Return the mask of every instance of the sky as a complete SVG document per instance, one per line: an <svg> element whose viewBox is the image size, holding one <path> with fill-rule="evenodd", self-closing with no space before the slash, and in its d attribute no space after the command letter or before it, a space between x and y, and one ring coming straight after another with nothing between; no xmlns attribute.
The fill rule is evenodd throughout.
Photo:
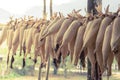
<svg viewBox="0 0 120 80"><path fill-rule="evenodd" d="M25 11L31 7L38 6L43 6L43 0L1 0L0 3L0 8L1 8L10 12L14 14L24 14ZM59 5L67 3L74 1L72 0L59 0L59 3L58 0L53 0L53 5ZM47 7L50 0L46 0L47 5Z"/></svg>
<svg viewBox="0 0 120 80"><path fill-rule="evenodd" d="M42 12L43 6L43 0L0 0L0 9L4 10L8 12L12 15L18 15L16 16L20 15L18 16L23 15L29 15L28 12L32 14L30 15L36 16L35 12L36 13L40 11L38 10L39 11L35 10L34 11L35 7L39 7L41 10ZM83 14L85 14L84 9L85 7L86 9L87 4L87 0L53 0L53 9L54 11L58 11L59 13L59 11L64 13L65 14L69 13L71 10L76 9L82 9L81 14L85 15ZM117 10L118 6L119 3L120 5L120 0L102 0L103 7L103 11L104 13L104 9L109 3L110 5L110 11L115 12ZM7 18L10 16L5 16L5 14L1 15L0 14L0 18ZM46 0L47 4L47 12L49 8L49 1L51 0ZM31 11L29 10L33 10L33 12ZM41 16L43 15L41 14L40 14ZM2 21L1 19L0 21Z"/></svg>

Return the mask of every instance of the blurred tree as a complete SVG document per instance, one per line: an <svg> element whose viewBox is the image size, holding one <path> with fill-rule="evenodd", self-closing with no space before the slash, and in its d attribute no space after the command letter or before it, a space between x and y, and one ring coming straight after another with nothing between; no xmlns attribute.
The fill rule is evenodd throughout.
<svg viewBox="0 0 120 80"><path fill-rule="evenodd" d="M52 2L52 0L50 0L50 19L52 17L53 13Z"/></svg>
<svg viewBox="0 0 120 80"><path fill-rule="evenodd" d="M44 4L43 11L43 19L46 19L47 16L46 11L46 0L43 0L43 6Z"/></svg>
<svg viewBox="0 0 120 80"><path fill-rule="evenodd" d="M102 12L102 0L87 0L87 10L88 14L91 13L94 15L98 13L95 7L100 6L101 6L100 10L101 9L100 11ZM97 62L96 64L95 68L96 66L95 71L95 77L96 79L94 80L102 80L101 77L101 75L99 75L99 71L100 73L99 68ZM91 77L91 64L88 58L88 69L87 80L92 80ZM96 56L96 55L95 54L95 56Z"/></svg>

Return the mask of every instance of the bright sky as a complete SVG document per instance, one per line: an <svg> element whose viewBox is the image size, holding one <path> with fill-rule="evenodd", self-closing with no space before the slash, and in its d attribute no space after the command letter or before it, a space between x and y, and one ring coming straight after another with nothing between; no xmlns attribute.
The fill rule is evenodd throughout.
<svg viewBox="0 0 120 80"><path fill-rule="evenodd" d="M6 10L7 11L11 13L11 15L26 15L26 11L33 7L36 7L37 6L41 8L42 10L43 8L43 0L0 0L0 9ZM84 9L85 8L87 4L87 0L53 0L53 7L54 5L53 10L55 11L59 11L65 13L65 14L68 13L73 9L82 9L81 13L82 12L84 14L85 14ZM118 4L120 4L120 0L102 0L103 8L105 8L109 3L110 5L110 11L115 12L118 8ZM49 8L49 1L51 0L46 0L48 8L47 6L48 10ZM30 12L31 13L31 14L35 15L37 14L33 14L38 12L38 11L36 12L32 11ZM0 18L6 18L5 17L5 16L3 17L3 15L6 15L4 14L2 15L0 15ZM68 3L73 4L68 6L67 4L70 4ZM32 14L31 12L35 12L33 13ZM0 21L1 23L1 19Z"/></svg>
<svg viewBox="0 0 120 80"><path fill-rule="evenodd" d="M1 0L0 3L0 8L1 8L15 14L22 14L28 9L31 7L38 6L42 6L43 4L43 0ZM120 5L120 0L103 0L103 5L107 6L105 5L110 4L112 4L110 5L114 7L110 10L114 10L117 5L118 7L118 2ZM53 5L60 5L64 3L65 4L66 3L78 1L78 0L53 0ZM77 4L83 5L87 4L85 3L79 3ZM46 0L48 6L50 0ZM83 2L83 0L79 0L79 1ZM73 6L72 4L71 8ZM85 0L84 2L86 2Z"/></svg>
<svg viewBox="0 0 120 80"><path fill-rule="evenodd" d="M31 7L38 6L43 6L43 0L3 0L1 1L0 2L0 8L1 8L15 14L22 14L28 9ZM56 5L60 5L64 3L67 3L72 1L74 0L59 0L59 3L58 0L53 0L53 4ZM46 0L48 6L49 3L49 0Z"/></svg>

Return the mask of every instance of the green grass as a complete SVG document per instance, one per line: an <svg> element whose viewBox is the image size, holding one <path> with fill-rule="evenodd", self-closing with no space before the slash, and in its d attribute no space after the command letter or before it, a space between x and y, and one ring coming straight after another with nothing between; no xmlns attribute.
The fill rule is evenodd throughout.
<svg viewBox="0 0 120 80"><path fill-rule="evenodd" d="M17 52L15 56L15 61L13 65L14 69L8 69L10 70L6 71L6 64L7 50L6 48L2 48L1 50L0 48L0 55L3 55L3 60L4 61L0 62L0 80L28 80L26 79L33 80L37 80L38 72L38 70L34 71L33 72L32 64L33 66L33 61L29 59L28 60L29 54L28 57L26 59L26 67L23 69L19 69L19 67L22 67L22 60L23 56L20 57L19 54L19 49ZM69 71L74 69L79 70L75 68L70 62L70 57L67 57L67 63L66 61L67 66L66 66L68 70L67 75L67 77L65 78L63 73L64 73L63 69L62 71L60 70L58 71L58 75L53 75L53 71L51 70L50 70L49 80L87 80L87 75L81 75L80 73L76 72ZM119 78L120 75L112 75L110 78L110 80L120 80L120 76ZM46 69L43 69L42 80L46 80L44 79L45 77L45 72L44 70ZM36 66L38 69L40 62L40 58L38 58L38 62L37 62ZM52 64L52 59L51 61L51 68L52 70L53 69ZM103 80L107 80L107 79L104 75ZM117 64L116 63L115 59L113 64ZM118 72L119 71L113 70L114 72ZM32 57L33 55L33 49L32 51ZM62 66L61 64L61 68L65 68ZM34 72L34 77L33 75Z"/></svg>

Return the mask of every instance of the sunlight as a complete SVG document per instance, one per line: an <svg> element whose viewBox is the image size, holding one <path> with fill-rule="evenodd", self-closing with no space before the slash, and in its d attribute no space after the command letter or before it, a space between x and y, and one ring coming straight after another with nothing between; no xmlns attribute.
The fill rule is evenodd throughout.
<svg viewBox="0 0 120 80"><path fill-rule="evenodd" d="M43 6L43 0L2 0L0 4L0 8L10 12L10 13L17 14L24 14L25 11L30 8L36 6ZM60 5L65 3L69 3L70 2L74 0L61 0L63 1L59 0L60 1L56 0L53 0L53 5ZM50 0L46 0L47 6L49 6L49 4Z"/></svg>
<svg viewBox="0 0 120 80"><path fill-rule="evenodd" d="M53 4L58 5L59 5L71 2L72 1L74 0L58 0L60 1L56 0L52 0L54 1Z"/></svg>

